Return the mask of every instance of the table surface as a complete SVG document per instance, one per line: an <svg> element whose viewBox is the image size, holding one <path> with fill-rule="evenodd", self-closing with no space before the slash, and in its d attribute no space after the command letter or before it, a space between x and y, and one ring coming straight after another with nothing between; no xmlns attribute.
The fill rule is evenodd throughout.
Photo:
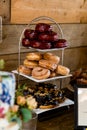
<svg viewBox="0 0 87 130"><path fill-rule="evenodd" d="M37 130L74 130L74 108L70 110L58 116L58 115L54 117L47 119L43 121L38 121L37 124Z"/></svg>

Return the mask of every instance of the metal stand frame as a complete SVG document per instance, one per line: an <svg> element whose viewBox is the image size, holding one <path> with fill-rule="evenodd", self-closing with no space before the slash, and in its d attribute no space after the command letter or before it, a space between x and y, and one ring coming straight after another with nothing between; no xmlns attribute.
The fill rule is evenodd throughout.
<svg viewBox="0 0 87 130"><path fill-rule="evenodd" d="M58 31L59 29L61 37L62 39L64 37L63 34L62 30L59 24L53 19L49 17L43 16L40 17L38 17L32 20L26 27L22 32L19 40L19 44L18 55L18 66L20 66L21 58L21 54L20 56L21 50L21 44L24 33L24 31L28 28L29 28L34 24L36 24L34 23L40 20L46 20L47 22L47 20L51 22L56 25ZM62 53L61 58L62 56L61 60L63 66L64 52L64 48L61 48ZM60 80L60 90L62 88L62 84L63 80L61 78ZM19 85L20 76L19 71L18 74L18 83Z"/></svg>

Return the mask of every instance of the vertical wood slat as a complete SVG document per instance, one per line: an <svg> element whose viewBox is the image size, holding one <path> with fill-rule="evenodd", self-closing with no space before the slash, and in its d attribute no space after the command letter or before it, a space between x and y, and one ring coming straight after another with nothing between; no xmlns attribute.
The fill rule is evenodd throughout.
<svg viewBox="0 0 87 130"><path fill-rule="evenodd" d="M2 18L3 24L11 22L10 21L10 5L11 3L10 2L12 1L8 0L0 0L0 16L2 16Z"/></svg>
<svg viewBox="0 0 87 130"><path fill-rule="evenodd" d="M85 0L74 0L76 1L68 0L50 0L50 3L49 0L33 0L35 1L29 0L30 1L26 0L12 0L11 9L11 21L12 23L16 23L20 24L21 22L21 24L28 23L33 19L36 17L41 16L47 16L51 17L57 21L59 23L86 23L87 21L87 0L83 1Z"/></svg>
<svg viewBox="0 0 87 130"><path fill-rule="evenodd" d="M49 0L34 0L34 3L32 0L26 1L28 0L0 0L0 17L1 15L3 19L3 23L9 23L10 21L10 14L12 14L12 20L11 18L12 23L20 23L18 24L24 23L22 24L27 23L33 19L33 18L44 15L52 17L60 23L87 23L87 10L86 12L87 6L87 0L76 0L75 2L71 0L60 0L62 1L56 0L50 0L50 2L49 4ZM16 11L11 13L10 7L11 9L12 7L12 11ZM11 4L12 2L12 6L11 8ZM16 7L15 5L16 3ZM20 20L19 18L20 16Z"/></svg>

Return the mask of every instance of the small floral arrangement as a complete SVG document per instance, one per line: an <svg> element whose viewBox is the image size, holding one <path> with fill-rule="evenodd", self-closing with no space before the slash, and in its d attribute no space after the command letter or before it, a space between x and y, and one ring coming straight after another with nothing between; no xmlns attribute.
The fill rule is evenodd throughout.
<svg viewBox="0 0 87 130"><path fill-rule="evenodd" d="M18 85L18 87L15 93L15 99L14 104L13 106L9 106L9 103L7 101L8 97L6 89L4 87L3 89L5 89L5 92L3 96L2 93L2 89L1 89L0 89L0 119L5 119L9 122L16 122L18 123L20 128L22 127L22 122L28 122L32 117L32 110L36 108L37 107L37 103L34 97L33 96L29 96L28 94L28 96L24 96L23 94L23 90L26 86L25 84L23 85ZM3 59L0 59L0 70L3 70L4 68L5 63ZM5 100L1 98L3 97L4 98L7 94L6 101L3 101ZM3 88L1 86L0 87L1 88Z"/></svg>
<svg viewBox="0 0 87 130"><path fill-rule="evenodd" d="M37 103L35 99L36 98L34 98L31 96L26 96L28 97L24 96L23 95L22 91L25 86L26 88L26 85L19 85L15 95L15 105L11 106L8 111L6 115L8 119L8 120L12 122L13 121L17 122L20 126L21 127L22 126L22 122L26 123L27 122L31 119L32 119L32 109L35 109L37 107Z"/></svg>

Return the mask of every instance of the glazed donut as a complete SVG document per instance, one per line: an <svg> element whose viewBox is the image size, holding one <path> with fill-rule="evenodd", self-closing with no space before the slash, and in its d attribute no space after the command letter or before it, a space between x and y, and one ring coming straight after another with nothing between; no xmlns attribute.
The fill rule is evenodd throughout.
<svg viewBox="0 0 87 130"><path fill-rule="evenodd" d="M54 108L56 106L54 105L40 105L39 108L42 109L47 109Z"/></svg>
<svg viewBox="0 0 87 130"><path fill-rule="evenodd" d="M57 64L53 63L52 61L41 59L39 62L39 66L49 69L53 71L57 68Z"/></svg>
<svg viewBox="0 0 87 130"><path fill-rule="evenodd" d="M45 60L50 60L54 63L58 64L60 61L60 57L57 56L51 53L48 52L44 54L43 57Z"/></svg>
<svg viewBox="0 0 87 130"><path fill-rule="evenodd" d="M57 74L66 75L68 75L70 71L70 69L64 66L60 65L58 65L56 71Z"/></svg>
<svg viewBox="0 0 87 130"><path fill-rule="evenodd" d="M50 70L40 67L35 67L32 71L32 77L39 80L46 79L50 76Z"/></svg>
<svg viewBox="0 0 87 130"><path fill-rule="evenodd" d="M33 68L39 65L38 64L36 61L30 61L26 59L24 61L24 66L26 66L28 68Z"/></svg>
<svg viewBox="0 0 87 130"><path fill-rule="evenodd" d="M33 53L28 53L26 57L28 60L35 61L39 61L42 57L42 55L40 53L36 52L31 52Z"/></svg>
<svg viewBox="0 0 87 130"><path fill-rule="evenodd" d="M22 65L21 65L17 68L18 72L22 73L26 75L31 75L31 69L26 67Z"/></svg>

